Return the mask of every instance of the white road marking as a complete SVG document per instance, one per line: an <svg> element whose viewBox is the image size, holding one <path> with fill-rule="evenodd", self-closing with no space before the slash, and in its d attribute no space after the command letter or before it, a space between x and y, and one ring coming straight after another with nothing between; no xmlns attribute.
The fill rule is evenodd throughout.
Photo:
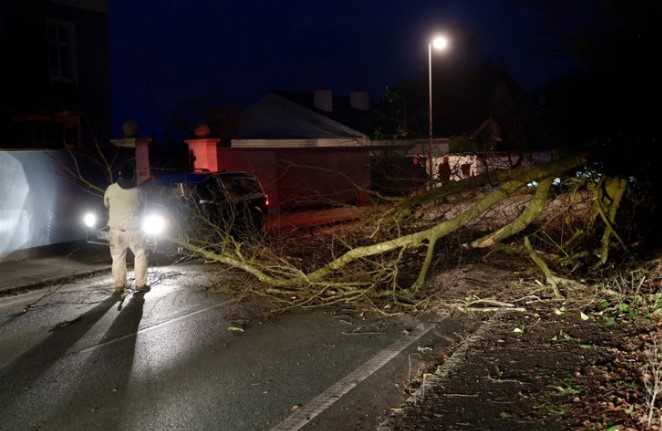
<svg viewBox="0 0 662 431"><path fill-rule="evenodd" d="M305 425L358 385L360 383L382 367L414 342L429 332L436 325L420 323L406 338L397 341L387 348L377 353L374 357L314 398L304 406L293 413L277 425L270 429L273 431L296 431Z"/></svg>

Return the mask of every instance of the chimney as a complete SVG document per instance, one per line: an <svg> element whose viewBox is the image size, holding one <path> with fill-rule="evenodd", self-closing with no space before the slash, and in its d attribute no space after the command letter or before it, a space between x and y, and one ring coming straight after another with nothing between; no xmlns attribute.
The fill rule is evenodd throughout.
<svg viewBox="0 0 662 431"><path fill-rule="evenodd" d="M314 95L314 104L315 108L328 112L332 112L332 90L328 89L318 89L320 90L315 90Z"/></svg>
<svg viewBox="0 0 662 431"><path fill-rule="evenodd" d="M364 91L354 91L350 93L350 104L353 108L364 111L368 111L370 106L370 101L368 92Z"/></svg>

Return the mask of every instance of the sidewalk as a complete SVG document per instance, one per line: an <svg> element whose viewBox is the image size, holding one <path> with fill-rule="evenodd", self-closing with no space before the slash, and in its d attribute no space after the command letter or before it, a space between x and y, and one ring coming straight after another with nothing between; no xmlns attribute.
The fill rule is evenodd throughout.
<svg viewBox="0 0 662 431"><path fill-rule="evenodd" d="M64 282L73 277L107 271L110 275L111 258L108 249L104 246L87 244L83 241L60 244L29 252L19 254L18 258L0 261L0 296L18 293L24 290L38 288L55 283ZM344 222L360 218L362 209L349 207L304 212L286 213L268 219L265 229L285 233L289 233L301 228Z"/></svg>
<svg viewBox="0 0 662 431"><path fill-rule="evenodd" d="M110 275L111 258L107 247L90 245L83 242L63 244L33 253L33 256L12 260L0 261L0 296L18 293L28 289L32 289L66 281L74 277L107 271Z"/></svg>

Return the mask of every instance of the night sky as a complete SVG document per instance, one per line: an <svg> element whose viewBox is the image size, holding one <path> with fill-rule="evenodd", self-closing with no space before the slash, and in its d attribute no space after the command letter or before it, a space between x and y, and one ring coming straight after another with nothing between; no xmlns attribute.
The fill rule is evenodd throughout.
<svg viewBox="0 0 662 431"><path fill-rule="evenodd" d="M443 30L452 42L447 53L434 53L433 65L440 61L462 64L489 60L502 66L524 88L532 90L550 78L573 68L571 52L558 42L587 18L578 4L597 4L591 0L536 2L517 0L379 0L324 0L232 1L210 0L110 0L109 9L113 96L114 134L118 137L121 124L128 119L138 121L142 136L162 133L164 118L182 101L204 99L231 106L244 106L258 99L270 90L312 91L318 88L329 88L341 96L358 89L367 90L374 101L399 79L427 77L428 43L433 34ZM555 6L545 11L530 3ZM572 9L564 10L559 4L573 4Z"/></svg>

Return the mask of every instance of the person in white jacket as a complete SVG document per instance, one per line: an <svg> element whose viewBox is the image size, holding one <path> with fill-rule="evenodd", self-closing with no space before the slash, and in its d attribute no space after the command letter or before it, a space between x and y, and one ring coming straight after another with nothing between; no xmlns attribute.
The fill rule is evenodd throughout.
<svg viewBox="0 0 662 431"><path fill-rule="evenodd" d="M141 227L141 220L146 208L146 199L144 191L136 185L134 168L129 164L125 164L120 167L118 180L107 188L104 195L104 205L109 211L108 219L110 252L112 259L112 271L115 287L115 293L122 294L127 287L127 249L131 250L134 256L135 290L139 292L148 291L147 275L146 237Z"/></svg>

